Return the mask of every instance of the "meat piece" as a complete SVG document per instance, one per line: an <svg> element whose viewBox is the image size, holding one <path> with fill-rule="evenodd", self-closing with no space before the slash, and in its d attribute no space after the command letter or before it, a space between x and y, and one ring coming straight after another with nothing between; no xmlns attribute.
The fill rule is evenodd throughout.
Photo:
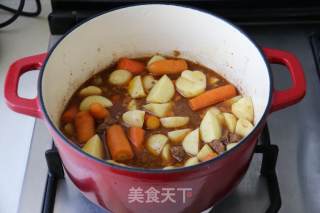
<svg viewBox="0 0 320 213"><path fill-rule="evenodd" d="M229 139L229 143L236 143L240 141L241 140L241 136L238 135L233 133L229 133L228 137Z"/></svg>
<svg viewBox="0 0 320 213"><path fill-rule="evenodd" d="M183 161L185 157L185 153L186 155L185 151L184 151L182 146L172 146L170 149L171 154L173 158L179 162Z"/></svg>
<svg viewBox="0 0 320 213"><path fill-rule="evenodd" d="M225 151L225 146L223 142L222 143L221 139L219 140L214 140L211 142L209 144L215 152L219 153L220 154Z"/></svg>
<svg viewBox="0 0 320 213"><path fill-rule="evenodd" d="M109 126L117 123L117 119L113 117L108 117L100 124L99 124L96 130L97 133L99 134L103 134L107 127Z"/></svg>

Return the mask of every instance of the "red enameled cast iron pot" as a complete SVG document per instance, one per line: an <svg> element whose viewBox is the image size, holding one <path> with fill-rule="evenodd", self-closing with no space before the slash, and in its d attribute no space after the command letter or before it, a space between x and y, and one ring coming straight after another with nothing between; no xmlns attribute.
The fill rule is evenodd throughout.
<svg viewBox="0 0 320 213"><path fill-rule="evenodd" d="M251 160L257 139L269 113L293 105L302 99L305 93L306 85L302 68L297 58L289 52L265 48L261 51L242 31L219 17L194 9L172 5L153 4L127 7L102 14L86 21L69 32L47 53L19 59L10 66L5 83L5 97L8 105L13 111L43 119L50 130L68 176L84 195L93 202L113 212L200 212L212 206L227 195L239 182L245 173ZM93 158L68 141L59 129L59 118L69 98L80 85L91 76L122 56L134 57L147 56L157 53L172 55L174 50L180 50L181 57L199 62L215 70L239 88L242 93L253 98L255 114L255 129L233 149L212 160L194 166L169 170L148 170L118 166ZM24 73L39 68L38 98L26 99L17 95L17 89L20 76ZM172 188L176 202L147 202L147 198L139 202L130 200L129 194L139 187L145 192L153 186L156 191L163 192L164 188ZM268 62L287 66L293 85L286 90L280 91L274 89ZM183 202L183 190L189 191L186 195Z"/></svg>

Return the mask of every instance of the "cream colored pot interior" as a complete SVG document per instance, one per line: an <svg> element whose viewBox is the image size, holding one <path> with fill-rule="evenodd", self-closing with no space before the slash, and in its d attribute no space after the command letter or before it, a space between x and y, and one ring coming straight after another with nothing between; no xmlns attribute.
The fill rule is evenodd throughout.
<svg viewBox="0 0 320 213"><path fill-rule="evenodd" d="M252 97L255 111L255 124L259 121L263 115L268 102L270 83L267 67L262 57L257 49L245 35L224 21L209 14L183 7L164 5L141 5L122 9L110 12L92 19L74 30L65 37L54 50L49 58L45 67L42 82L42 93L45 106L54 124L58 125L60 116L69 98L80 85L94 74L100 71L114 61L123 56L133 57L148 56L157 53L168 55L172 55L174 50L178 50L182 57L201 63L213 69L237 86L243 93Z"/></svg>

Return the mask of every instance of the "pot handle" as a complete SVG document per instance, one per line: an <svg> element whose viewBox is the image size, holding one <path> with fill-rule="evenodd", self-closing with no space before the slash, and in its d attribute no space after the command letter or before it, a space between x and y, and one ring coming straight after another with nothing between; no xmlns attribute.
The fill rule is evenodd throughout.
<svg viewBox="0 0 320 213"><path fill-rule="evenodd" d="M292 86L287 89L279 91L274 89L273 94L271 108L271 112L277 111L297 103L304 97L306 90L306 83L304 75L303 69L299 61L295 55L289 52L275 49L267 48L263 48L263 51L267 58L270 63L279 64L285 65L288 68L292 82Z"/></svg>
<svg viewBox="0 0 320 213"><path fill-rule="evenodd" d="M40 70L40 69L48 53L43 53L41 54L35 55L19 59L10 65L10 67L7 73L5 81L4 94L7 106L13 110L13 111L27 115L33 116L34 117L41 118L42 116L38 102L38 98L29 99L18 96L18 86L20 77L25 73L32 70Z"/></svg>

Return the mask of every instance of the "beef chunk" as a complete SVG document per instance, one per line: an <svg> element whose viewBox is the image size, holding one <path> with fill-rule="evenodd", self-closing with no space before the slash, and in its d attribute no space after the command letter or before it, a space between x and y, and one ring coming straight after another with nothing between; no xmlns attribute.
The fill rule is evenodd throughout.
<svg viewBox="0 0 320 213"><path fill-rule="evenodd" d="M240 141L241 140L241 136L238 135L233 133L229 133L228 137L229 139L229 143L236 143Z"/></svg>
<svg viewBox="0 0 320 213"><path fill-rule="evenodd" d="M185 157L185 152L182 146L172 146L170 149L171 154L173 158L179 162L183 161Z"/></svg>
<svg viewBox="0 0 320 213"><path fill-rule="evenodd" d="M213 150L220 154L221 153L225 151L225 146L223 142L222 143L221 139L219 140L214 140L208 144L212 147Z"/></svg>

